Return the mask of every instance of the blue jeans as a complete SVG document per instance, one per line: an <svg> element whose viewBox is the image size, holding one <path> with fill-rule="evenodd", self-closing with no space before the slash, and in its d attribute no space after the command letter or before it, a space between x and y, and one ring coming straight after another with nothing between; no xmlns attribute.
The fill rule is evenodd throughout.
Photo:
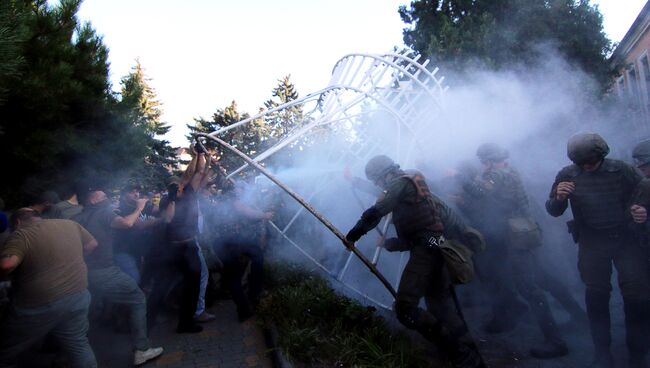
<svg viewBox="0 0 650 368"><path fill-rule="evenodd" d="M108 302L116 304L123 304L129 306L130 312L130 327L134 342L134 347L138 350L144 350L149 349L150 345L147 335L147 311L145 295L136 283L135 280L123 272L116 265L111 267L99 269L89 269L88 274L89 287L94 297L98 300L104 299Z"/></svg>
<svg viewBox="0 0 650 368"><path fill-rule="evenodd" d="M197 306L194 317L200 316L205 310L205 297L207 286L209 274L208 268L200 245L199 245L197 241L196 246L197 250L201 268L200 273L200 285L199 296L197 302Z"/></svg>
<svg viewBox="0 0 650 368"><path fill-rule="evenodd" d="M116 265L125 273L133 278L137 284L140 284L141 279L139 270L136 258L132 255L127 253L116 253L113 258Z"/></svg>
<svg viewBox="0 0 650 368"><path fill-rule="evenodd" d="M88 327L88 312L91 296L87 290L58 299L53 302L34 308L23 308L13 305L9 308L9 313L0 325L0 367L13 367L19 355L49 334L54 338L69 357L71 366L77 368L97 367L97 363L87 337Z"/></svg>

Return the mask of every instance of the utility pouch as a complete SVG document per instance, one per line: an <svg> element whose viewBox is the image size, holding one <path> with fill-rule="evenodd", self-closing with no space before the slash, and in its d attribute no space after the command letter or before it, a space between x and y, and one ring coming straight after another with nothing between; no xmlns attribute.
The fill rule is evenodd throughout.
<svg viewBox="0 0 650 368"><path fill-rule="evenodd" d="M454 284L465 284L472 281L475 273L474 266L472 259L473 252L463 244L450 238L449 240L445 240L437 245L441 252L450 275L451 279Z"/></svg>
<svg viewBox="0 0 650 368"><path fill-rule="evenodd" d="M571 220L567 222L568 233L570 233L575 244L576 243L577 245L579 238L579 228L577 223L575 220Z"/></svg>
<svg viewBox="0 0 650 368"><path fill-rule="evenodd" d="M516 217L508 220L509 236L511 246L515 249L532 249L542 245L542 237L541 230L536 222L529 218L525 217Z"/></svg>

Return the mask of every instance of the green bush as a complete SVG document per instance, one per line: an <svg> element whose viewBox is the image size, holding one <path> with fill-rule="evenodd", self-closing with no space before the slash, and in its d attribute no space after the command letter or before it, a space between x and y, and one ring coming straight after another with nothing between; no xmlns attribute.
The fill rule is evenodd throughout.
<svg viewBox="0 0 650 368"><path fill-rule="evenodd" d="M393 333L387 328L384 319L375 314L375 308L363 306L356 302L335 292L324 279L293 264L279 264L272 267L266 275L271 291L261 302L259 312L261 322L268 327L274 325L279 334L279 346L287 357L295 363L313 367L426 367L430 366L421 350L413 346L407 336Z"/></svg>

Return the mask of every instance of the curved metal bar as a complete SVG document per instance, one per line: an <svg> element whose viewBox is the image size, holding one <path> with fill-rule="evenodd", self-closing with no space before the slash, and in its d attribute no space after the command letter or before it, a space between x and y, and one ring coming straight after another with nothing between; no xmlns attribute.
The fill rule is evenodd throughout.
<svg viewBox="0 0 650 368"><path fill-rule="evenodd" d="M391 61L384 59L379 55L356 53L353 54L349 54L343 57L340 61L349 57L354 57L358 56L371 58L384 63L391 66L396 69L404 73L408 76L413 76L408 70L397 64ZM392 56L400 58L405 60L417 68L423 69L430 78L436 83L438 88L442 91L442 87L436 78L427 70L419 65L411 59L401 55L397 54L387 54L383 56ZM409 78L409 80L412 80L424 90L435 100L439 107L442 107L442 103L429 87L416 78ZM338 67L338 62L334 68Z"/></svg>
<svg viewBox="0 0 650 368"><path fill-rule="evenodd" d="M388 111L394 118L407 128L412 135L415 136L415 132L404 119L400 113L384 101L363 90L353 87L341 85L333 85L320 91L345 90L355 92L373 100ZM316 121L299 129L300 134L294 134L287 139L282 140L264 152L252 159L255 163L267 158L282 148L299 138L300 138L301 134L317 126L324 124ZM236 126L240 126L254 119L250 118L233 124L219 130L207 134L201 133L203 135L213 137ZM298 104L297 100L282 105L276 108L257 115L254 118L258 118L276 110L290 107ZM248 167L248 162L237 169L227 177L229 178ZM421 145L419 141L416 141L416 144L419 148ZM307 97L299 101L304 102Z"/></svg>
<svg viewBox="0 0 650 368"><path fill-rule="evenodd" d="M337 237L343 242L347 249L353 252L379 280L395 299L397 295L396 291L390 283L364 255L352 244L347 241L344 236L330 221L325 218L294 191L287 187L276 178L263 167L243 153L221 139L204 133L197 133L196 140L200 137L211 139L239 156L250 165L255 168L272 181L297 201L310 212Z"/></svg>

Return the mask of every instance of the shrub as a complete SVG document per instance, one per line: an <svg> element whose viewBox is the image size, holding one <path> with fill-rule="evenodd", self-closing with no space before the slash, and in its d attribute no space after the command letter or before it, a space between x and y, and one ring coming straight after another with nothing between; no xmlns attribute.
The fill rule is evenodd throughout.
<svg viewBox="0 0 650 368"><path fill-rule="evenodd" d="M266 276L272 291L262 300L259 310L260 321L267 327L273 325L278 331L280 348L291 361L313 367L430 367L421 349L414 347L407 335L391 333L383 318L375 314L375 308L364 306L353 300L338 294L331 288L326 280L296 265L283 263L272 266Z"/></svg>

